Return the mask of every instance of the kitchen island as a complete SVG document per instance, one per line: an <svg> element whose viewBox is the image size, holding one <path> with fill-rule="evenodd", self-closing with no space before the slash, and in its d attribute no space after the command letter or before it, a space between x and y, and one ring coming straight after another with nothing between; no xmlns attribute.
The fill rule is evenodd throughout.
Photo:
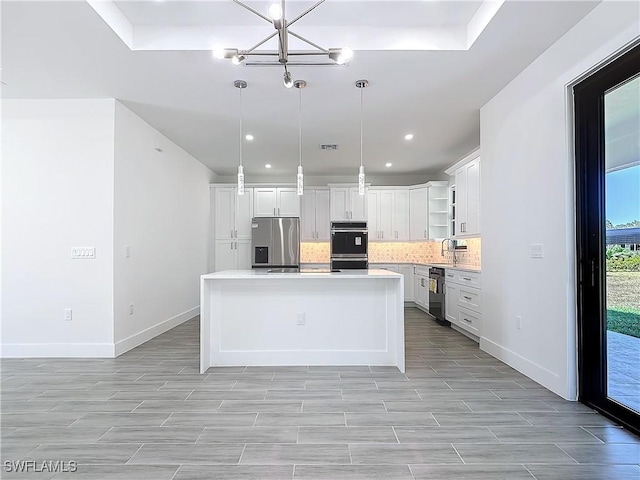
<svg viewBox="0 0 640 480"><path fill-rule="evenodd" d="M393 272L372 269L332 272L325 270L302 270L298 273L269 273L263 270L231 270L202 275L201 280L200 346L200 369L203 374L210 366L270 365L362 365L395 366L403 373L405 368L404 345L404 291L403 276Z"/></svg>

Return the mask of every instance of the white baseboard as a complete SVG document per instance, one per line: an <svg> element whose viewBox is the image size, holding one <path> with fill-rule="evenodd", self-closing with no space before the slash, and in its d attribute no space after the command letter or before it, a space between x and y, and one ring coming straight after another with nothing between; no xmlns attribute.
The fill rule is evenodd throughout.
<svg viewBox="0 0 640 480"><path fill-rule="evenodd" d="M173 328L182 323L200 314L200 306L191 309L166 320L160 323L128 337L115 343L115 356L118 356Z"/></svg>
<svg viewBox="0 0 640 480"><path fill-rule="evenodd" d="M502 361L531 379L564 398L568 400L568 393L566 390L566 382L563 383L559 375L531 361L517 353L502 346L484 337L480 337L480 349Z"/></svg>
<svg viewBox="0 0 640 480"><path fill-rule="evenodd" d="M58 358L75 358L79 357L90 358L114 358L114 345L110 343L30 343L28 344L2 344L0 352L0 357L5 358L41 358L45 357Z"/></svg>

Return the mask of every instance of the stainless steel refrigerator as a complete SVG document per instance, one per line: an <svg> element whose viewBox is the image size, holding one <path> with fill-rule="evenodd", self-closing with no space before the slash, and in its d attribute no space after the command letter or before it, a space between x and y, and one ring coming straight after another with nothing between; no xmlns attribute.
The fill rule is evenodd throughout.
<svg viewBox="0 0 640 480"><path fill-rule="evenodd" d="M252 222L252 268L299 268L300 260L300 219L296 217L253 217Z"/></svg>

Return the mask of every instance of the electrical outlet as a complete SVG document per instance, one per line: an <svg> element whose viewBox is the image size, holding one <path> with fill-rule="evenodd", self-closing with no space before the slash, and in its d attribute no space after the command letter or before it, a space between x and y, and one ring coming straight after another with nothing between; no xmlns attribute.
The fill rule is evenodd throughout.
<svg viewBox="0 0 640 480"><path fill-rule="evenodd" d="M522 327L522 316L516 316L516 329L520 330Z"/></svg>
<svg viewBox="0 0 640 480"><path fill-rule="evenodd" d="M72 321L72 309L68 308L66 309L64 309L64 320L67 321Z"/></svg>
<svg viewBox="0 0 640 480"><path fill-rule="evenodd" d="M305 325L305 314L303 313L299 313L297 319L297 325Z"/></svg>
<svg viewBox="0 0 640 480"><path fill-rule="evenodd" d="M544 257L543 244L531 244L531 258L542 258Z"/></svg>
<svg viewBox="0 0 640 480"><path fill-rule="evenodd" d="M95 247L73 247L71 250L71 259L95 259Z"/></svg>
<svg viewBox="0 0 640 480"><path fill-rule="evenodd" d="M132 303L130 304L129 305L129 315L133 315L134 313L134 304Z"/></svg>

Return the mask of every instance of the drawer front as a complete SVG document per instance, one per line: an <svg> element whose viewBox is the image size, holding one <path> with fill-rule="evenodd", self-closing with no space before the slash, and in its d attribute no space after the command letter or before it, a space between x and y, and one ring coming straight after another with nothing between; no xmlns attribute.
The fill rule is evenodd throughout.
<svg viewBox="0 0 640 480"><path fill-rule="evenodd" d="M415 266L415 273L418 275L420 275L428 277L429 275L429 267L421 266Z"/></svg>
<svg viewBox="0 0 640 480"><path fill-rule="evenodd" d="M458 320L457 325L462 328L479 337L481 333L481 315L459 306L458 311Z"/></svg>
<svg viewBox="0 0 640 480"><path fill-rule="evenodd" d="M450 283L459 283L457 280L457 272L454 270L445 269L445 282Z"/></svg>
<svg viewBox="0 0 640 480"><path fill-rule="evenodd" d="M481 275L478 273L469 272L461 271L455 271L455 282L464 285L477 288L481 288Z"/></svg>
<svg viewBox="0 0 640 480"><path fill-rule="evenodd" d="M473 287L468 287L461 285L458 290L458 302L460 306L467 308L475 312L480 313L482 312L482 299L481 290Z"/></svg>

